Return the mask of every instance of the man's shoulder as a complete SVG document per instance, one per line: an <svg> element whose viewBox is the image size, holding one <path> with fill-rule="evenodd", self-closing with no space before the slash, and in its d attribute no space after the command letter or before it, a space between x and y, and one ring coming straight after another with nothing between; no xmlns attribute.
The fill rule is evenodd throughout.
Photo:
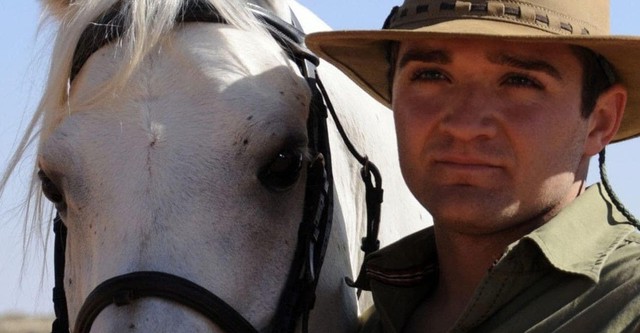
<svg viewBox="0 0 640 333"><path fill-rule="evenodd" d="M625 332L636 332L640 327L640 233L635 231L627 235L623 239L605 260L599 280L583 298L585 317L590 316L599 317L608 319L600 322L594 322L607 328L608 331ZM593 307L593 311L588 310Z"/></svg>
<svg viewBox="0 0 640 333"><path fill-rule="evenodd" d="M599 284L605 284L619 285L626 282L635 281L636 285L640 285L640 232L634 231L625 236L617 245L617 247L611 252L604 265L601 272ZM634 295L640 298L640 294Z"/></svg>
<svg viewBox="0 0 640 333"><path fill-rule="evenodd" d="M625 237L625 241L630 244L635 244L636 247L639 246L640 244L640 230L637 230L629 234ZM636 252L638 249L636 248Z"/></svg>

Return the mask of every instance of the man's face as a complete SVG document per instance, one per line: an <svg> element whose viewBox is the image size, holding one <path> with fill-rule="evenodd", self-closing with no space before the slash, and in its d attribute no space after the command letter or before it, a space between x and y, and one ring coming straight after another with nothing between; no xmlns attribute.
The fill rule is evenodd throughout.
<svg viewBox="0 0 640 333"><path fill-rule="evenodd" d="M538 220L564 206L578 194L581 178L585 176L588 165L585 143L588 133L588 121L580 115L582 68L578 59L567 45L514 43L449 39L445 40L413 41L400 43L393 84L393 108L397 131L402 171L409 188L433 216L437 225L451 227L465 233L492 233L515 227L527 221Z"/></svg>

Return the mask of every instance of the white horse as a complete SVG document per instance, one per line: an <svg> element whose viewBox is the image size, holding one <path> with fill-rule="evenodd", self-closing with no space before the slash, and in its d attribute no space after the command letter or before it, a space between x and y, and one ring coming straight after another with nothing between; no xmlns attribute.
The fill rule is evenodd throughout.
<svg viewBox="0 0 640 333"><path fill-rule="evenodd" d="M298 226L302 218L307 166L313 154L306 147L310 89L285 51L247 10L242 2L208 0L224 17L227 23L174 23L185 0L46 0L45 5L59 23L50 72L43 97L25 141L38 137L37 167L45 194L54 202L68 230L64 284L71 327L87 295L104 280L134 271L161 271L189 279L223 299L260 331L268 330L280 299L295 251ZM355 291L344 284L344 276L356 276L363 258L359 249L366 222L364 191L359 174L360 165L351 157L330 119L329 128L335 186L334 225L316 294L318 298L309 321L310 332L353 332L359 311L367 301L357 301ZM322 63L318 70L342 122L355 146L377 164L384 178L385 198L380 236L382 245L428 225L430 218L405 188L399 171L391 112L379 105L328 63ZM219 327L188 307L154 297L140 299L126 306L107 306L95 319L92 332L126 332L134 329L145 332L219 332ZM119 38L93 51L72 80L74 50L82 33L98 17L116 7L127 28ZM315 15L293 1L254 1L290 23L292 10L306 32L329 29ZM14 163L20 158L26 142L15 155Z"/></svg>

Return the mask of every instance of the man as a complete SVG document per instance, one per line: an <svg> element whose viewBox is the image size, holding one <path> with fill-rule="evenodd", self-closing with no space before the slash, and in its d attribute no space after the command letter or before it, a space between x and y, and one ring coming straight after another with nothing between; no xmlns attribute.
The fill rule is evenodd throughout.
<svg viewBox="0 0 640 333"><path fill-rule="evenodd" d="M376 307L365 314L364 332L640 332L640 237L633 224L638 222L621 205L605 183L584 188L590 158L602 151L608 143L640 136L640 38L608 36L609 0L571 1L543 0L466 1L406 0L402 6L394 8L381 31L322 32L307 37L310 49L335 64L377 99L390 106L394 112L402 173L411 191L433 216L434 225L368 256L356 285L372 292Z"/></svg>

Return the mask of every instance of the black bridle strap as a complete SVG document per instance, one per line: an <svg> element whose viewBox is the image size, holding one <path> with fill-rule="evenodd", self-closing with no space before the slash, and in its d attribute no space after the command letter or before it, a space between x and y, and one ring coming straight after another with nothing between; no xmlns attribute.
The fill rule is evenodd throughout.
<svg viewBox="0 0 640 333"><path fill-rule="evenodd" d="M366 236L362 238L361 250L367 255L379 249L380 244L378 239L381 211L381 205L383 201L382 177L378 169L373 162L370 161L366 155L364 156L359 153L347 135L328 96L328 94L323 84L318 77L317 83L322 95L326 97L324 102L332 117L339 133L343 141L350 152L362 166L361 170L361 176L365 185L365 196L367 211L367 231ZM347 280L351 286L352 284Z"/></svg>
<svg viewBox="0 0 640 333"><path fill-rule="evenodd" d="M308 169L303 219L298 232L298 242L285 287L272 322L272 332L291 332L295 330L298 318L302 317L302 324L303 332L307 332L309 314L315 303L315 292L328 243L333 217L333 181L326 119L327 113L322 98L321 93L315 85L315 70L306 77L312 90L312 102L307 126L310 149L319 153Z"/></svg>
<svg viewBox="0 0 640 333"><path fill-rule="evenodd" d="M105 281L95 288L86 299L78 314L78 320L74 329L74 333L89 333L93 322L104 308L112 304L118 306L127 305L139 298L154 297L176 302L196 311L213 322L226 332L249 333L254 333L258 332L251 324L229 305L224 301L206 289L184 278L162 272L139 271L118 276Z"/></svg>
<svg viewBox="0 0 640 333"><path fill-rule="evenodd" d="M271 35L281 46L285 50L289 52L289 57L294 60L300 69L302 75L306 78L315 75L313 72L320 62L318 57L305 47L304 42L305 33L297 27L283 20L279 17L259 6L248 2L246 5L250 12L263 23ZM294 22L298 22L292 11L291 15Z"/></svg>
<svg viewBox="0 0 640 333"><path fill-rule="evenodd" d="M69 333L69 326L66 295L64 288L64 279L65 253L67 230L60 217L57 213L53 222L53 228L55 236L54 241L54 277L53 300L55 317L56 317L52 324L52 333Z"/></svg>
<svg viewBox="0 0 640 333"><path fill-rule="evenodd" d="M366 236L362 238L361 248L365 256L379 249L380 244L378 238L381 213L381 205L383 201L382 177L377 166L364 155L360 154L351 141L340 121L325 88L316 71L316 67L319 66L319 59L304 46L304 34L301 30L300 24L292 13L294 26L256 5L249 3L246 5L252 13L262 21L270 32L273 38L280 43L283 48L290 51L290 55L296 62L312 91L313 97L312 105L320 106L316 116L322 117L326 129L327 110L331 116L342 139L352 156L362 165L361 171L361 177L365 185L365 196L367 212L367 225ZM323 134L328 138L328 133ZM312 113L309 117L315 117Z"/></svg>

